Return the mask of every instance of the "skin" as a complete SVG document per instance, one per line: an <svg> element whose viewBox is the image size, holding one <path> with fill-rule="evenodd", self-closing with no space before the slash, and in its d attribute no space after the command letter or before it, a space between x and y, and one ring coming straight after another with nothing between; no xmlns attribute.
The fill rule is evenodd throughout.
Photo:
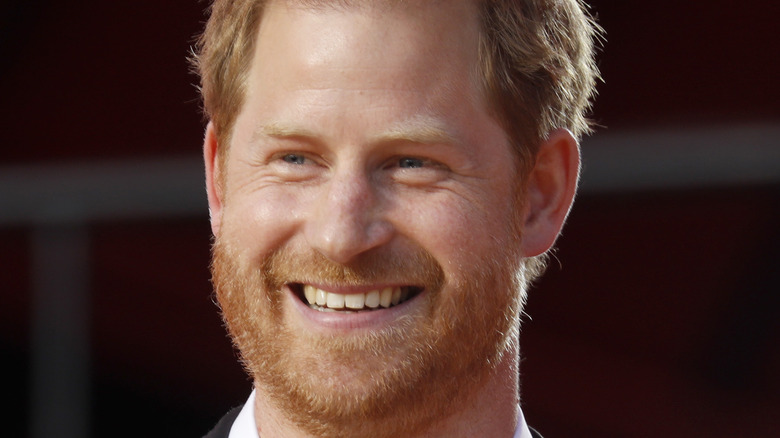
<svg viewBox="0 0 780 438"><path fill-rule="evenodd" d="M401 362L409 354L402 341L390 339L378 355L355 356L351 362L339 361L322 349L322 339L356 341L394 329L411 330L401 320L419 321L436 314L438 303L447 299L465 302L463 285L478 275L469 269L485 260L508 260L539 255L552 247L572 203L578 178L579 158L577 143L566 130L554 131L541 146L525 188L504 131L490 115L477 81L471 74L477 61L478 28L472 3L452 1L434 5L430 1L402 10L303 10L271 2L265 12L247 84L246 104L237 118L224 169L219 166L217 135L211 123L206 130L204 152L212 231L247 266L259 266L280 249L295 254L318 254L335 265L348 266L368 257L411 254L419 248L429 254L442 271L445 282L439 291L428 286L418 297L392 309L358 314L324 314L302 306L291 285L282 286L278 318L291 338L283 340L294 363L317 362L318 392L349 391L359 393L370 386L372 376ZM518 356L516 332L510 332L494 362L453 398L441 401L441 415L434 421L421 418L412 436L511 436L516 425ZM263 438L311 436L273 397L263 382L257 382L256 421ZM345 284L311 275L313 285L332 292L358 293L386 286L407 285L402 272L371 283ZM487 304L504 291L470 289L468 294L482 293Z"/></svg>

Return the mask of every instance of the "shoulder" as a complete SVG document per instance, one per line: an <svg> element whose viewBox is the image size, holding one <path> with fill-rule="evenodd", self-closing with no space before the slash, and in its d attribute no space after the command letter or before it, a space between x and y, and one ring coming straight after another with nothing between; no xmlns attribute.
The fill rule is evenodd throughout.
<svg viewBox="0 0 780 438"><path fill-rule="evenodd" d="M529 427L530 433L531 431L532 438L543 438L537 431L532 428Z"/></svg>
<svg viewBox="0 0 780 438"><path fill-rule="evenodd" d="M219 420L219 421L210 432L202 438L227 438L229 435L231 427L235 421L243 406L243 404L232 409Z"/></svg>

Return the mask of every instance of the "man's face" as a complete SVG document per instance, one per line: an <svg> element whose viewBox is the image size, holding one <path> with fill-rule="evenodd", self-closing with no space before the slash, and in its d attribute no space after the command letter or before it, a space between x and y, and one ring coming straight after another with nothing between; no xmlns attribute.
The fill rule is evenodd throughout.
<svg viewBox="0 0 780 438"><path fill-rule="evenodd" d="M225 318L259 390L301 427L326 436L329 425L344 426L335 436L344 436L349 429L357 436L391 436L449 414L447 408L478 387L507 351L513 352L521 299L516 277L520 256L518 188L515 160L503 131L489 115L475 78L478 42L478 23L470 2L421 2L410 10L303 10L272 3L266 9L247 83L246 103L237 120L223 174L222 201L215 228L214 280Z"/></svg>

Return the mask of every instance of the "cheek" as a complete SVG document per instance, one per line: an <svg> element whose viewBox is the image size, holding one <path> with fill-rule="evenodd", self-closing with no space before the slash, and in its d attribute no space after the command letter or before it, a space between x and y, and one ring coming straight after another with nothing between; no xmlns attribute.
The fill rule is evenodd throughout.
<svg viewBox="0 0 780 438"><path fill-rule="evenodd" d="M511 222L513 218L510 202L502 202L485 195L480 202L470 202L460 198L427 203L424 207L406 209L402 215L407 220L399 220L399 232L414 241L432 254L447 272L460 272L468 269L472 265L496 256L496 250L509 250L507 246L517 244L512 238L512 229Z"/></svg>
<svg viewBox="0 0 780 438"><path fill-rule="evenodd" d="M299 227L301 214L300 210L302 202L294 193L284 192L274 188L268 188L247 193L235 193L227 199L223 212L223 237L231 242L232 246L246 253L250 253L255 262L259 261L290 238Z"/></svg>

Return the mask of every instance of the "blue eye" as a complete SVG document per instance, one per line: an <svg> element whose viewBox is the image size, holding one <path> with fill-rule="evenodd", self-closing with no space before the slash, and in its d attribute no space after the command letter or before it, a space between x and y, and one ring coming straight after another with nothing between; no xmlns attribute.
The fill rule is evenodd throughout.
<svg viewBox="0 0 780 438"><path fill-rule="evenodd" d="M398 163L399 167L404 168L422 168L425 164L424 160L416 158L411 158L407 157L405 158L401 158Z"/></svg>
<svg viewBox="0 0 780 438"><path fill-rule="evenodd" d="M301 165L305 164L306 159L303 155L293 154L287 154L282 157L283 161L290 164Z"/></svg>

